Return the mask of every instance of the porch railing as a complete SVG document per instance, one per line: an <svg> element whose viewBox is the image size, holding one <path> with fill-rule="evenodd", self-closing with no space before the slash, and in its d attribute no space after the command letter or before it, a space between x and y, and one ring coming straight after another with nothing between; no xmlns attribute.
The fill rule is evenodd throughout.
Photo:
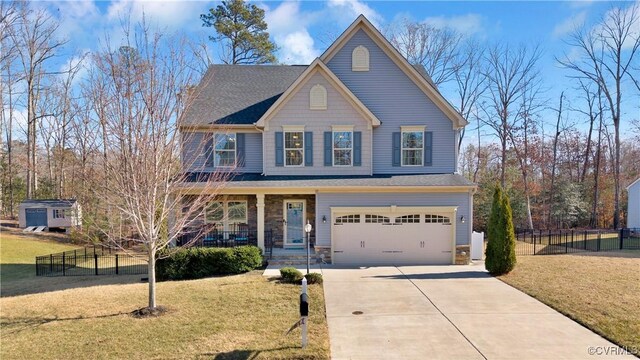
<svg viewBox="0 0 640 360"><path fill-rule="evenodd" d="M246 230L224 231L214 230L203 233L197 230L183 233L176 242L178 246L188 245L199 247L232 247L252 245L257 247L257 230ZM264 234L265 244L265 257L270 258L272 251L272 230L266 230Z"/></svg>

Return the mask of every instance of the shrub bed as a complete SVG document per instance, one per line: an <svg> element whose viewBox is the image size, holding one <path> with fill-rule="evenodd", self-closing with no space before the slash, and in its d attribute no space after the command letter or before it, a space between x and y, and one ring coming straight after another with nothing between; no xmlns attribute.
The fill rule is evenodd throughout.
<svg viewBox="0 0 640 360"><path fill-rule="evenodd" d="M288 283L299 284L303 278L303 274L295 268L293 267L284 267L280 269L281 278L282 276L282 282Z"/></svg>
<svg viewBox="0 0 640 360"><path fill-rule="evenodd" d="M243 246L234 248L186 248L175 251L165 258L158 260L156 264L156 275L158 280L180 280L195 279L219 275L227 275L244 273L253 270L262 266L262 258L261 251L258 247L252 246Z"/></svg>

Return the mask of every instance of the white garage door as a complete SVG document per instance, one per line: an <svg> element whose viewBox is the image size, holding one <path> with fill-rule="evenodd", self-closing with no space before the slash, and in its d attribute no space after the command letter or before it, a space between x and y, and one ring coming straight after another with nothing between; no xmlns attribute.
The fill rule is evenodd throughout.
<svg viewBox="0 0 640 360"><path fill-rule="evenodd" d="M333 264L375 265L444 264L453 264L454 232L452 223L453 213L439 213L425 209L421 211L402 212L365 210L360 211L342 212L335 212L332 217L332 230Z"/></svg>

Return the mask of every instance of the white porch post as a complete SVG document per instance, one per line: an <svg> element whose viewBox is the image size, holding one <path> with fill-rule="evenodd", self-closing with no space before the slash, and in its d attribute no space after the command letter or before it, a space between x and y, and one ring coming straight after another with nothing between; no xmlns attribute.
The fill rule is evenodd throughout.
<svg viewBox="0 0 640 360"><path fill-rule="evenodd" d="M265 214L264 212L265 202L264 204L265 194L256 194L257 204L256 203L257 211L257 245L264 253L265 249L265 241L264 234L265 236L264 221Z"/></svg>

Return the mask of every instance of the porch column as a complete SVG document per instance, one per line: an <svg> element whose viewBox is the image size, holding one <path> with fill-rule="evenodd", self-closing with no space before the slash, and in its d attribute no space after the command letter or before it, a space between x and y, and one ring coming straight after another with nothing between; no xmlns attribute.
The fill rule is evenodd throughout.
<svg viewBox="0 0 640 360"><path fill-rule="evenodd" d="M257 204L256 203L257 211L257 245L264 253L265 249L265 241L264 234L265 236L264 221L265 215L264 211L265 203L264 204L265 194L256 194Z"/></svg>

